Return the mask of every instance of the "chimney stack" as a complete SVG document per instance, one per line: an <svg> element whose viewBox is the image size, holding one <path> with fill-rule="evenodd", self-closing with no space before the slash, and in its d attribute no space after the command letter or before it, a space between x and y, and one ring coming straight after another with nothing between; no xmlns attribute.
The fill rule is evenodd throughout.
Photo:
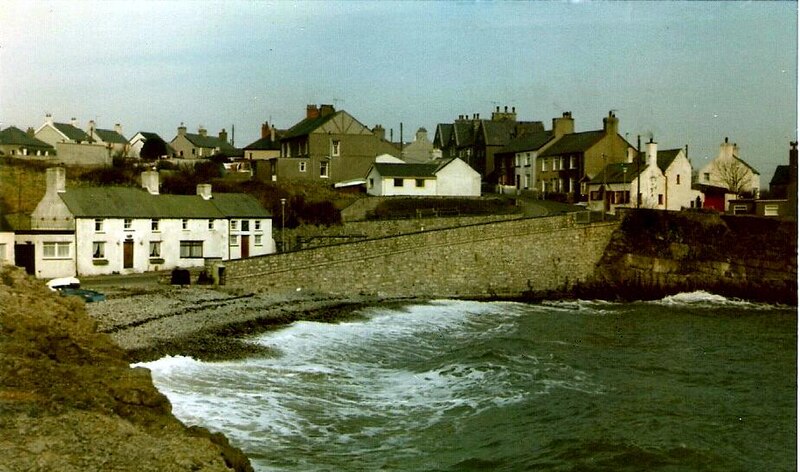
<svg viewBox="0 0 800 472"><path fill-rule="evenodd" d="M148 191L151 195L159 195L159 172L155 170L149 170L141 173L141 186Z"/></svg>
<svg viewBox="0 0 800 472"><path fill-rule="evenodd" d="M66 175L64 167L52 167L46 169L46 194L52 194L63 193L66 191L65 186Z"/></svg>
<svg viewBox="0 0 800 472"><path fill-rule="evenodd" d="M335 113L335 109L333 105L327 104L323 104L321 105L320 106L320 116L323 117L331 115Z"/></svg>
<svg viewBox="0 0 800 472"><path fill-rule="evenodd" d="M553 123L552 127L553 133L556 138L560 137L566 134L570 134L574 133L574 121L571 115L571 112L564 112L560 118L553 118L552 123Z"/></svg>
<svg viewBox="0 0 800 472"><path fill-rule="evenodd" d="M120 123L116 123L114 126L114 131L121 135L122 135L122 127Z"/></svg>
<svg viewBox="0 0 800 472"><path fill-rule="evenodd" d="M307 109L306 118L309 119L314 119L319 117L320 115L320 111L316 105L317 104L309 104L308 106L307 104Z"/></svg>
<svg viewBox="0 0 800 472"><path fill-rule="evenodd" d="M205 200L210 200L212 197L212 188L211 184L198 184L196 188L196 194L200 196Z"/></svg>
<svg viewBox="0 0 800 472"><path fill-rule="evenodd" d="M71 120L71 125L75 127L77 127L77 119L74 117L72 117Z"/></svg>
<svg viewBox="0 0 800 472"><path fill-rule="evenodd" d="M54 124L52 115L49 113L47 113L45 119L46 124L51 125L51 126Z"/></svg>
<svg viewBox="0 0 800 472"><path fill-rule="evenodd" d="M653 166L657 167L657 143L651 138L649 142L646 145L646 160L647 166Z"/></svg>
<svg viewBox="0 0 800 472"><path fill-rule="evenodd" d="M275 143L276 141L276 129L274 125L274 123L270 128L270 138L271 142Z"/></svg>
<svg viewBox="0 0 800 472"><path fill-rule="evenodd" d="M371 131L372 131L373 135L380 139L385 140L385 129L380 124L376 124Z"/></svg>
<svg viewBox="0 0 800 472"><path fill-rule="evenodd" d="M201 136L206 137L207 135L207 130L202 126L204 125L200 125L198 128L198 134Z"/></svg>
<svg viewBox="0 0 800 472"><path fill-rule="evenodd" d="M618 121L612 109L609 113L607 117L603 119L603 128L607 135L613 136L618 134Z"/></svg>
<svg viewBox="0 0 800 472"><path fill-rule="evenodd" d="M798 147L798 143L798 141L790 142L789 162L792 176L796 176L797 170Z"/></svg>
<svg viewBox="0 0 800 472"><path fill-rule="evenodd" d="M261 137L262 139L267 138L270 134L270 130L269 126L267 122L264 122L261 126Z"/></svg>
<svg viewBox="0 0 800 472"><path fill-rule="evenodd" d="M186 134L186 131L187 129L183 122L182 121L180 125L177 129L177 132L179 136L182 136Z"/></svg>
<svg viewBox="0 0 800 472"><path fill-rule="evenodd" d="M228 135L225 129L223 128L219 133L219 140L225 143L228 143Z"/></svg>

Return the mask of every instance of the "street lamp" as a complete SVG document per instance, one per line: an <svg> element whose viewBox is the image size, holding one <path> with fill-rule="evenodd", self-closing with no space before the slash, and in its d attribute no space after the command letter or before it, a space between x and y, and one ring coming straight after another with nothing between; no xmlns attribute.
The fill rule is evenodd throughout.
<svg viewBox="0 0 800 472"><path fill-rule="evenodd" d="M285 252L285 210L286 198L280 198L281 206L282 220L281 231L281 252Z"/></svg>

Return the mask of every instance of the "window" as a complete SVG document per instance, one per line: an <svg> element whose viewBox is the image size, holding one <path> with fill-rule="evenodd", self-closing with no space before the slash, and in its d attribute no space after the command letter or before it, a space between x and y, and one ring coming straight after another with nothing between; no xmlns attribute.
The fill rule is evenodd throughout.
<svg viewBox="0 0 800 472"><path fill-rule="evenodd" d="M393 182L394 187L403 187L403 179L401 178L395 178L394 177Z"/></svg>
<svg viewBox="0 0 800 472"><path fill-rule="evenodd" d="M332 156L336 157L340 156L340 141L338 140L334 140L332 141L331 154Z"/></svg>
<svg viewBox="0 0 800 472"><path fill-rule="evenodd" d="M95 232L102 232L103 230L103 223L104 221L105 220L97 218L99 219L95 219L94 222Z"/></svg>
<svg viewBox="0 0 800 472"><path fill-rule="evenodd" d="M664 203L664 198L663 194L658 194L658 204L661 205Z"/></svg>
<svg viewBox="0 0 800 472"><path fill-rule="evenodd" d="M241 223L241 230L244 231L249 231L249 230L250 224L249 226L250 221L248 220L242 220Z"/></svg>
<svg viewBox="0 0 800 472"><path fill-rule="evenodd" d="M415 186L418 188L424 188L425 186L425 180L423 179L415 179Z"/></svg>
<svg viewBox="0 0 800 472"><path fill-rule="evenodd" d="M531 157L530 153L526 153L525 164L526 166L530 166L531 164Z"/></svg>
<svg viewBox="0 0 800 472"><path fill-rule="evenodd" d="M298 163L299 171L300 172L306 172L306 169L307 163L304 161Z"/></svg>
<svg viewBox="0 0 800 472"><path fill-rule="evenodd" d="M704 173L703 175L704 181L708 182L709 180L710 182L710 173Z"/></svg>
<svg viewBox="0 0 800 472"><path fill-rule="evenodd" d="M180 258L203 258L203 241L180 241Z"/></svg>
<svg viewBox="0 0 800 472"><path fill-rule="evenodd" d="M558 160L559 162L559 170L563 170L564 169L564 165L565 157L564 159L563 157Z"/></svg>
<svg viewBox="0 0 800 472"><path fill-rule="evenodd" d="M577 167L577 160L576 156L570 156L570 169L576 169Z"/></svg>
<svg viewBox="0 0 800 472"><path fill-rule="evenodd" d="M70 257L70 242L43 242L43 258L47 259L68 258Z"/></svg>
<svg viewBox="0 0 800 472"><path fill-rule="evenodd" d="M161 242L159 241L153 241L149 243L149 257L152 258L160 258L161 256Z"/></svg>
<svg viewBox="0 0 800 472"><path fill-rule="evenodd" d="M530 188L530 184L531 178L530 174L525 174L524 179L524 189L528 189Z"/></svg>
<svg viewBox="0 0 800 472"><path fill-rule="evenodd" d="M181 221L183 231L184 230L188 230L188 219L183 219Z"/></svg>
<svg viewBox="0 0 800 472"><path fill-rule="evenodd" d="M320 165L320 177L323 178L328 178L328 162L321 162Z"/></svg>
<svg viewBox="0 0 800 472"><path fill-rule="evenodd" d="M676 185L680 185L680 174L677 174L676 177Z"/></svg>
<svg viewBox="0 0 800 472"><path fill-rule="evenodd" d="M160 220L158 219L152 219L151 222L151 231L157 232L159 229Z"/></svg>
<svg viewBox="0 0 800 472"><path fill-rule="evenodd" d="M132 224L133 220L128 218L124 219L124 230L128 231L132 230Z"/></svg>
<svg viewBox="0 0 800 472"><path fill-rule="evenodd" d="M230 235L230 246L239 246L239 239L238 235Z"/></svg>
<svg viewBox="0 0 800 472"><path fill-rule="evenodd" d="M515 154L515 165L516 167L520 167L521 163L521 157L518 153L516 156Z"/></svg>
<svg viewBox="0 0 800 472"><path fill-rule="evenodd" d="M231 220L230 223L230 229L233 231L237 231L238 229L238 220Z"/></svg>
<svg viewBox="0 0 800 472"><path fill-rule="evenodd" d="M262 246L262 235L258 234L254 236L254 245L257 246Z"/></svg>
<svg viewBox="0 0 800 472"><path fill-rule="evenodd" d="M557 170L558 166L558 162L556 161L560 160L558 158L554 158L553 160L552 158L552 169L553 171Z"/></svg>
<svg viewBox="0 0 800 472"><path fill-rule="evenodd" d="M262 221L260 220L255 220L254 223L254 229L257 231L261 230L262 226Z"/></svg>
<svg viewBox="0 0 800 472"><path fill-rule="evenodd" d="M93 242L92 255L93 259L105 259L105 242Z"/></svg>
<svg viewBox="0 0 800 472"><path fill-rule="evenodd" d="M374 187L374 178L369 178L368 181L368 188L370 188L370 189Z"/></svg>
<svg viewBox="0 0 800 472"><path fill-rule="evenodd" d="M764 216L778 216L779 210L779 205L777 204L765 204L764 209Z"/></svg>
<svg viewBox="0 0 800 472"><path fill-rule="evenodd" d="M213 230L214 228L214 221L213 219L209 219L208 221L208 225L207 226L208 230Z"/></svg>

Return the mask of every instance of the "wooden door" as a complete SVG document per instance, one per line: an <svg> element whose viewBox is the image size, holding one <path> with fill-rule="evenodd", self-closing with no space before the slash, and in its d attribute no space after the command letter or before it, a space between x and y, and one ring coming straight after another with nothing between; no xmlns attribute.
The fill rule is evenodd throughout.
<svg viewBox="0 0 800 472"><path fill-rule="evenodd" d="M131 240L125 240L123 244L123 268L133 268L134 262L134 242Z"/></svg>
<svg viewBox="0 0 800 472"><path fill-rule="evenodd" d="M245 258L249 257L249 247L250 249L249 240L249 235L242 235L241 238L241 258Z"/></svg>

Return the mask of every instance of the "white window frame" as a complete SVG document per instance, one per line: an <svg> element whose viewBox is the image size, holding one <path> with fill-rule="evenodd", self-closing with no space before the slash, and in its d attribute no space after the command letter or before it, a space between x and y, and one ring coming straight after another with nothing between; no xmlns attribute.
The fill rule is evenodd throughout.
<svg viewBox="0 0 800 472"><path fill-rule="evenodd" d="M320 178L329 178L329 163L325 161L321 161L323 162L320 162Z"/></svg>
<svg viewBox="0 0 800 472"><path fill-rule="evenodd" d="M339 157L341 154L341 141L339 140L332 140L331 145L331 156L334 157Z"/></svg>
<svg viewBox="0 0 800 472"><path fill-rule="evenodd" d="M181 220L182 230L188 230L188 219L183 219Z"/></svg>
<svg viewBox="0 0 800 472"><path fill-rule="evenodd" d="M94 229L96 233L100 233L103 232L104 222L105 221L101 218L95 218L94 221Z"/></svg>
<svg viewBox="0 0 800 472"><path fill-rule="evenodd" d="M547 160L546 158L542 158L541 162L542 162L541 168L542 172L548 171L547 170Z"/></svg>
<svg viewBox="0 0 800 472"><path fill-rule="evenodd" d="M94 241L92 244L92 258L95 260L101 260L105 259L105 241Z"/></svg>
<svg viewBox="0 0 800 472"><path fill-rule="evenodd" d="M298 163L298 168L299 172L305 173L307 168L307 163L304 161L302 161Z"/></svg>
<svg viewBox="0 0 800 472"><path fill-rule="evenodd" d="M254 245L257 246L262 246L263 244L262 234L257 234L255 235L254 236Z"/></svg>
<svg viewBox="0 0 800 472"><path fill-rule="evenodd" d="M151 231L154 232L159 232L160 230L160 220L158 219L151 219Z"/></svg>
<svg viewBox="0 0 800 472"><path fill-rule="evenodd" d="M180 240L180 258L185 259L194 259L203 258L203 241L199 240ZM197 250L199 247L199 255Z"/></svg>
<svg viewBox="0 0 800 472"><path fill-rule="evenodd" d="M777 204L765 204L764 207L764 216L779 216L779 205Z"/></svg>
<svg viewBox="0 0 800 472"><path fill-rule="evenodd" d="M239 226L238 224L238 220L232 219L234 220L230 220L230 230L233 231L238 231Z"/></svg>
<svg viewBox="0 0 800 472"><path fill-rule="evenodd" d="M238 247L239 245L239 236L235 234L231 234L230 236L229 243L231 247Z"/></svg>
<svg viewBox="0 0 800 472"><path fill-rule="evenodd" d="M67 242L50 241L48 242L43 242L43 259L69 259L71 254L71 243Z"/></svg>
<svg viewBox="0 0 800 472"><path fill-rule="evenodd" d="M129 218L125 218L123 221L124 226L124 230L129 231L133 230L133 219Z"/></svg>
<svg viewBox="0 0 800 472"><path fill-rule="evenodd" d="M254 221L254 230L256 231L260 231L262 227L262 221L257 219L257 220Z"/></svg>
<svg viewBox="0 0 800 472"><path fill-rule="evenodd" d="M149 257L152 258L160 258L161 256L161 241L150 241L149 244Z"/></svg>

